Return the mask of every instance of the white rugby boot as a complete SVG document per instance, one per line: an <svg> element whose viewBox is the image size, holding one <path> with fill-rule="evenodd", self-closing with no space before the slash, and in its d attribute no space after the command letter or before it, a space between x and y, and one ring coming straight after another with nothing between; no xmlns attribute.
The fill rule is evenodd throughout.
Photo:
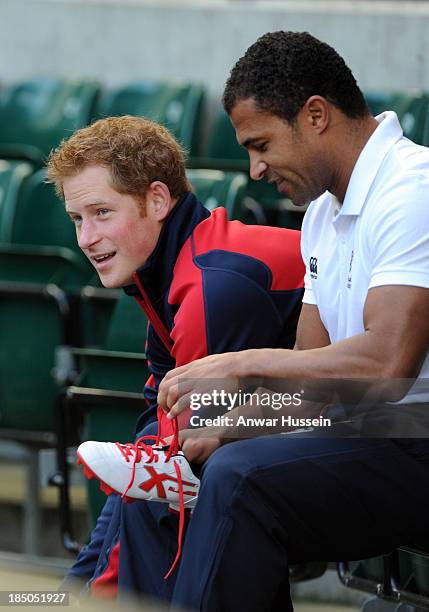
<svg viewBox="0 0 429 612"><path fill-rule="evenodd" d="M84 468L84 474L88 479L97 478L100 482L100 489L108 495L116 492L127 502L138 500L148 500L168 503L173 510L180 511L180 496L183 495L183 505L185 509L192 509L196 505L200 481L193 473L187 460L182 451L178 450L173 455L169 446L154 446L143 443L146 436L133 444L124 444L107 442L88 441L81 444L77 451L77 463L82 464Z"/></svg>

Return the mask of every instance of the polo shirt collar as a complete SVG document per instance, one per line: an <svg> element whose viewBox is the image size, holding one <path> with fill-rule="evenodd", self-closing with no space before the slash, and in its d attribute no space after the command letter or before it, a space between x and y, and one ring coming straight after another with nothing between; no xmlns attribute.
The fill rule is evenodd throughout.
<svg viewBox="0 0 429 612"><path fill-rule="evenodd" d="M362 151L355 165L349 182L344 201L339 212L338 216L351 215L359 215L365 203L372 184L386 155L396 142L402 138L403 132L396 113L392 111L387 111L375 117L379 124L369 139Z"/></svg>

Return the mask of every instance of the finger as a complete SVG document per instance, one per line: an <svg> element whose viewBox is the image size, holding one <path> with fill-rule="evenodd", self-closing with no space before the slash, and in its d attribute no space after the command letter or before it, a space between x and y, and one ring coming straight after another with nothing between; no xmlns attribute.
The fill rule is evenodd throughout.
<svg viewBox="0 0 429 612"><path fill-rule="evenodd" d="M171 388L175 386L179 378L182 380L191 379L196 379L200 377L199 373L201 366L203 369L209 364L211 359L217 356L210 356L195 360L192 362L173 369L167 372L159 386L159 404L163 406L168 404L167 397Z"/></svg>
<svg viewBox="0 0 429 612"><path fill-rule="evenodd" d="M165 411L168 411L169 409L167 402L169 394L175 382L174 378L167 379L168 373L161 382L158 389L157 402L160 407Z"/></svg>
<svg viewBox="0 0 429 612"><path fill-rule="evenodd" d="M167 414L167 418L171 420L173 419L183 412L189 409L191 404L192 390L179 396L179 393L178 395L176 403L171 407Z"/></svg>
<svg viewBox="0 0 429 612"><path fill-rule="evenodd" d="M191 381L178 380L171 384L167 391L164 390L164 394L158 394L158 403L170 419L175 417L189 407L191 402L192 390L193 392Z"/></svg>
<svg viewBox="0 0 429 612"><path fill-rule="evenodd" d="M179 412L183 411L190 404L190 395L195 392L198 381L196 378L188 378L181 376L174 376L167 380L164 378L160 385L158 393L158 404L162 407L165 412L169 412L176 403L183 397L184 408L180 408ZM182 407L182 401L179 406Z"/></svg>

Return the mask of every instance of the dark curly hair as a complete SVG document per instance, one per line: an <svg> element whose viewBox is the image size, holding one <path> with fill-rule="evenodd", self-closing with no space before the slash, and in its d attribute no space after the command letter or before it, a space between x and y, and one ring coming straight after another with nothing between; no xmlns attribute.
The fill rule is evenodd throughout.
<svg viewBox="0 0 429 612"><path fill-rule="evenodd" d="M260 110L267 111L293 123L308 98L313 95L320 95L336 106L348 117L357 118L368 116L369 111L362 93L351 71L337 52L327 44L320 41L308 33L278 31L263 35L251 46L233 68L226 85L223 97L223 105L229 115L237 101L253 97Z"/></svg>

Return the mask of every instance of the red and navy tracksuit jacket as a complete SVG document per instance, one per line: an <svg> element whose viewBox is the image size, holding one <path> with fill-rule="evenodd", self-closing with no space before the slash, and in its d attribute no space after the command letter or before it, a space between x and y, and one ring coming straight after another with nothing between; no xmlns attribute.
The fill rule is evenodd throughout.
<svg viewBox="0 0 429 612"><path fill-rule="evenodd" d="M164 224L156 248L147 261L135 274L136 283L124 288L127 294L139 300L149 318L146 353L148 358L151 375L145 387L146 406L135 429L139 434L149 424L156 421L157 407L157 388L164 375L171 369L207 355L251 348L276 347L293 348L303 292L304 265L300 253L300 231L258 226L247 226L237 221L228 221L225 208L218 208L210 214L192 193L187 193L179 201ZM116 592L120 540L122 548L126 534L120 533L120 513L114 504L121 504L121 499L110 496L93 532L90 543L84 548L63 583L66 587L76 579L87 580L92 578L91 590L95 596ZM169 435L171 423L165 419L160 425L161 436ZM134 533L138 546L145 546ZM125 545L128 549L132 542Z"/></svg>
<svg viewBox="0 0 429 612"><path fill-rule="evenodd" d="M149 319L148 337L146 350L151 376L145 388L147 407L139 421L138 432L156 412L156 400L158 384L169 370L208 355L252 348L293 347L303 291L304 266L300 252L300 232L270 227L248 226L236 221L228 221L225 208L218 208L210 214L197 200L192 193L188 193L176 205L163 228L157 246L145 265L136 272L136 284L125 288L126 293L138 298ZM160 424L160 434L166 436L172 433L170 420L164 419ZM143 288L143 296L137 285Z"/></svg>

